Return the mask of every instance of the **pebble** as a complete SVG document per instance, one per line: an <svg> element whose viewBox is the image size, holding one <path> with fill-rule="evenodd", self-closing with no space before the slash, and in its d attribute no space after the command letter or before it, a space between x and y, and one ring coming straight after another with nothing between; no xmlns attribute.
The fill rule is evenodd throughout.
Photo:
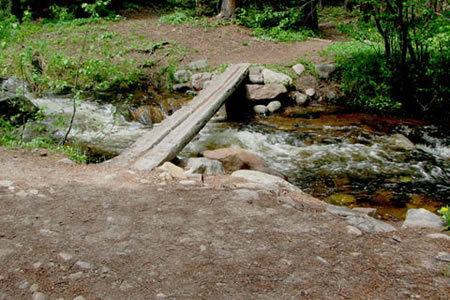
<svg viewBox="0 0 450 300"><path fill-rule="evenodd" d="M159 293L155 296L157 297L155 298L162 299L166 298L166 295L163 293Z"/></svg>
<svg viewBox="0 0 450 300"><path fill-rule="evenodd" d="M450 254L446 252L439 252L437 256L435 258L438 260L446 262L450 262Z"/></svg>
<svg viewBox="0 0 450 300"><path fill-rule="evenodd" d="M310 97L313 97L316 93L316 92L314 88L310 88L305 90L305 94Z"/></svg>
<svg viewBox="0 0 450 300"><path fill-rule="evenodd" d="M0 275L0 281L4 279L4 278L5 277Z"/></svg>
<svg viewBox="0 0 450 300"><path fill-rule="evenodd" d="M37 269L41 267L42 265L42 263L41 262L37 262L32 265L34 269Z"/></svg>
<svg viewBox="0 0 450 300"><path fill-rule="evenodd" d="M61 257L64 261L66 261L70 260L74 257L70 254L61 252L61 253L58 254L60 258Z"/></svg>
<svg viewBox="0 0 450 300"><path fill-rule="evenodd" d="M126 291L131 289L132 288L134 287L129 283L125 281L120 285L119 289L122 291Z"/></svg>
<svg viewBox="0 0 450 300"><path fill-rule="evenodd" d="M285 259L283 259L279 260L289 266L293 265L292 264L292 261Z"/></svg>
<svg viewBox="0 0 450 300"><path fill-rule="evenodd" d="M317 257L315 258L324 264L329 265L329 262L327 261L323 258L319 256L315 256Z"/></svg>
<svg viewBox="0 0 450 300"><path fill-rule="evenodd" d="M36 284L34 284L30 287L30 291L33 292L37 292L39 289L39 285L35 283Z"/></svg>
<svg viewBox="0 0 450 300"><path fill-rule="evenodd" d="M86 300L86 298L82 296L78 296L73 299L74 300Z"/></svg>
<svg viewBox="0 0 450 300"><path fill-rule="evenodd" d="M140 182L140 183L145 184L151 183L150 182L150 181L145 179L141 179Z"/></svg>
<svg viewBox="0 0 450 300"><path fill-rule="evenodd" d="M207 247L204 245L200 245L200 252L202 252L206 251Z"/></svg>
<svg viewBox="0 0 450 300"><path fill-rule="evenodd" d="M0 183L0 187L11 187L14 183L14 182L7 180L1 180Z"/></svg>
<svg viewBox="0 0 450 300"><path fill-rule="evenodd" d="M432 234L428 234L427 237L433 239L441 239L450 241L450 236L446 234L438 233L434 233Z"/></svg>
<svg viewBox="0 0 450 300"><path fill-rule="evenodd" d="M195 185L196 183L195 181L191 180L183 180L185 181L180 181L179 184L184 185Z"/></svg>
<svg viewBox="0 0 450 300"><path fill-rule="evenodd" d="M32 299L33 300L46 300L49 298L46 295L40 292L35 292L34 294L33 292Z"/></svg>
<svg viewBox="0 0 450 300"><path fill-rule="evenodd" d="M22 282L19 286L18 285L19 289L26 289L30 286L29 285L28 281L26 281Z"/></svg>
<svg viewBox="0 0 450 300"><path fill-rule="evenodd" d="M78 273L73 273L69 275L68 276L69 279L76 280L82 278L84 274L83 272L76 272Z"/></svg>
<svg viewBox="0 0 450 300"><path fill-rule="evenodd" d="M13 191L15 190L15 187L14 186L10 186L9 185L8 190Z"/></svg>
<svg viewBox="0 0 450 300"><path fill-rule="evenodd" d="M109 180L117 178L117 174L111 174L104 176L105 179Z"/></svg>
<svg viewBox="0 0 450 300"><path fill-rule="evenodd" d="M80 261L78 261L74 264L81 268L85 269L89 269L91 268L91 264L86 262Z"/></svg>
<svg viewBox="0 0 450 300"><path fill-rule="evenodd" d="M17 196L21 198L24 198L28 196L29 195L28 193L24 191L19 191L21 192L17 192L16 195Z"/></svg>
<svg viewBox="0 0 450 300"><path fill-rule="evenodd" d="M32 195L38 195L39 193L39 191L35 189L32 189L28 190L28 193Z"/></svg>

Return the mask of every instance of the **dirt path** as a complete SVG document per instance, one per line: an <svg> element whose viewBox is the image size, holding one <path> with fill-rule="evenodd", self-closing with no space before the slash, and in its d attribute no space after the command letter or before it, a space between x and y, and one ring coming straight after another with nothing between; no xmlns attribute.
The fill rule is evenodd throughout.
<svg viewBox="0 0 450 300"><path fill-rule="evenodd" d="M0 299L30 299L35 289L53 299L71 299L80 295L88 299L408 299L447 299L450 282L448 263L434 259L438 252L448 251L450 243L447 239L432 239L426 236L433 231L400 230L393 233L357 236L347 233L345 221L326 212L310 201L300 201L302 209L282 207L274 193L256 190L257 196L253 201L246 201L244 195L252 192L237 193L236 182L227 177L207 177L204 183L188 186L171 182L159 182L157 173L139 173L90 165L73 165L57 162L61 157L51 153L46 157L17 150L0 148L0 289Z"/></svg>

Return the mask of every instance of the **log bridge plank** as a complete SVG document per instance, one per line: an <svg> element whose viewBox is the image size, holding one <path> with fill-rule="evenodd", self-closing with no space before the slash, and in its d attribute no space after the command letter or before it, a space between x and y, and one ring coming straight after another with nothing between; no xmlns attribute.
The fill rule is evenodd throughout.
<svg viewBox="0 0 450 300"><path fill-rule="evenodd" d="M149 133L143 135L137 141L118 156L109 161L108 164L123 167L128 167L140 170L152 170L164 162L171 160L189 143L206 124L239 86L248 74L249 64L236 64L231 66L216 80L212 81L208 88L202 91L186 105L177 111L170 117L162 121L158 127L154 127Z"/></svg>

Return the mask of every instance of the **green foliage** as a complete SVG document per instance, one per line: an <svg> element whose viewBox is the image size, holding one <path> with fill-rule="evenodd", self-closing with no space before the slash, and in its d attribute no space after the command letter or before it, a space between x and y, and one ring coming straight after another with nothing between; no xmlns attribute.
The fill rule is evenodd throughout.
<svg viewBox="0 0 450 300"><path fill-rule="evenodd" d="M443 207L437 211L441 216L442 219L444 223L444 230L450 230L450 213L449 208L450 207L446 206L444 207Z"/></svg>
<svg viewBox="0 0 450 300"><path fill-rule="evenodd" d="M89 14L91 17L96 18L100 18L101 15L107 15L112 12L108 10L107 7L111 2L111 0L97 0L92 4L84 3L83 2L81 6L85 12Z"/></svg>
<svg viewBox="0 0 450 300"><path fill-rule="evenodd" d="M52 151L58 152L62 152L69 156L70 159L76 162L83 163L87 162L87 156L83 150L78 145L68 146L58 146L57 142L48 137L39 137L32 140L28 142L21 142L21 129L13 125L9 122L0 117L0 144L1 146L17 148L18 147L32 151L41 148L48 149Z"/></svg>
<svg viewBox="0 0 450 300"><path fill-rule="evenodd" d="M243 8L237 9L236 16L236 23L247 27L252 28L252 34L255 38L263 40L268 40L285 42L300 41L306 40L309 37L314 36L314 33L310 30L302 27L303 17L303 12L297 7L292 7L282 11L276 11L270 7L266 7L265 9L259 10L252 8L247 9Z"/></svg>
<svg viewBox="0 0 450 300"><path fill-rule="evenodd" d="M70 12L69 8L56 5L52 5L51 7L50 5L51 16L55 19L59 21L71 21L75 19L74 12Z"/></svg>
<svg viewBox="0 0 450 300"><path fill-rule="evenodd" d="M229 25L228 21L218 19L214 21L212 21L206 17L198 15L195 10L191 9L180 9L178 8L173 11L167 14L160 17L159 22L163 24L178 25L186 24L207 29L212 28L217 28L217 27Z"/></svg>

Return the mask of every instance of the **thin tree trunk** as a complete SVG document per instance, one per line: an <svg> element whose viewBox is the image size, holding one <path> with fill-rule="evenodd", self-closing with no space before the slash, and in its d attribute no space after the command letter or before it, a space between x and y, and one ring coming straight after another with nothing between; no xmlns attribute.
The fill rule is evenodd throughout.
<svg viewBox="0 0 450 300"><path fill-rule="evenodd" d="M226 19L231 19L234 17L236 6L236 0L222 0L221 11L217 17L219 18Z"/></svg>

